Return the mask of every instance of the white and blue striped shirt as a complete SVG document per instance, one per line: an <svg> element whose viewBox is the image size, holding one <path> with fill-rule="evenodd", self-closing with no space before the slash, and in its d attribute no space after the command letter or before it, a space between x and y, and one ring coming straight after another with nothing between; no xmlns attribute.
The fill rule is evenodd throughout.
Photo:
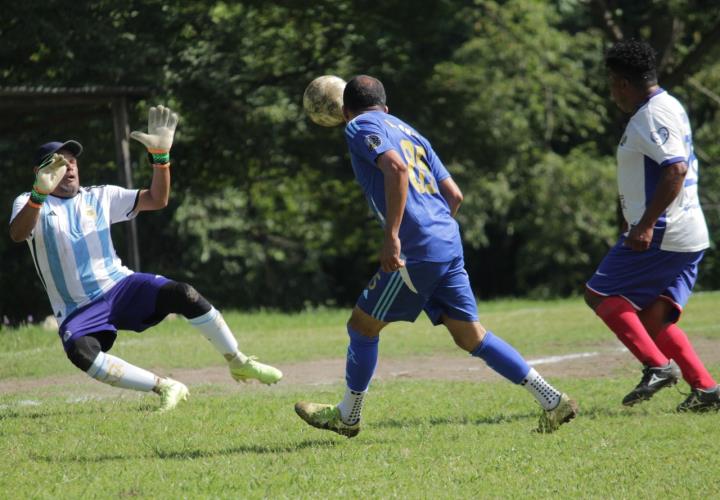
<svg viewBox="0 0 720 500"><path fill-rule="evenodd" d="M61 198L50 195L42 207L39 220L27 241L39 276L46 290L54 313L61 324L72 312L107 292L119 281L134 272L122 264L113 247L110 230L111 224L132 219L136 215L135 208L139 190L130 190L117 186L107 186L81 187L77 195L71 198ZM14 219L27 202L30 193L24 193L15 199L10 221Z"/></svg>

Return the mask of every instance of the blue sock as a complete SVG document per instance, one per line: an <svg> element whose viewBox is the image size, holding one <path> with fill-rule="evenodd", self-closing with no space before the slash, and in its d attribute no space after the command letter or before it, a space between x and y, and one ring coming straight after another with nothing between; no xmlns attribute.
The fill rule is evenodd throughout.
<svg viewBox="0 0 720 500"><path fill-rule="evenodd" d="M367 337L355 331L348 325L347 329L350 338L350 342L347 353L346 370L346 381L349 388L354 391L363 392L367 390L377 364L379 337Z"/></svg>
<svg viewBox="0 0 720 500"><path fill-rule="evenodd" d="M471 355L482 359L495 371L515 384L521 383L528 373L530 369L530 367L518 351L509 344L488 330L483 340L480 344L471 354Z"/></svg>

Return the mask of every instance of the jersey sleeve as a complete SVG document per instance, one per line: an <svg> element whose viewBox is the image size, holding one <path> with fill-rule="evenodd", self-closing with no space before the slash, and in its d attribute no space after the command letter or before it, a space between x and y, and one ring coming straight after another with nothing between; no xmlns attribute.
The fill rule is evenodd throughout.
<svg viewBox="0 0 720 500"><path fill-rule="evenodd" d="M139 194L139 190L135 189L128 189L117 186L108 185L104 187L104 196L106 197L109 208L110 220L110 224L126 221L134 218L137 214L136 210Z"/></svg>
<svg viewBox="0 0 720 500"><path fill-rule="evenodd" d="M681 127L677 125L677 120L670 116L664 114L649 116L645 123L636 126L638 147L641 152L662 167L683 161L687 161L685 141Z"/></svg>
<svg viewBox="0 0 720 500"><path fill-rule="evenodd" d="M13 203L12 210L10 218L9 223L13 223L12 222L26 204L30 196L30 193L24 193L15 198Z"/></svg>
<svg viewBox="0 0 720 500"><path fill-rule="evenodd" d="M365 120L357 119L350 122L346 128L346 136L351 153L373 164L381 154L393 148L388 137L386 132L376 123Z"/></svg>

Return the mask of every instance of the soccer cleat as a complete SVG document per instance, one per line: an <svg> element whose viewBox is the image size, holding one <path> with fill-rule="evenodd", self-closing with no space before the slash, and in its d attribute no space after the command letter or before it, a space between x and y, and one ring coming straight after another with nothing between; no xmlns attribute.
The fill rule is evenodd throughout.
<svg viewBox="0 0 720 500"><path fill-rule="evenodd" d="M646 366L643 370L643 375L639 384L628 394L622 399L622 404L626 406L632 406L643 401L651 399L659 390L673 385L677 383L681 376L681 372L675 361L671 360L668 364L662 367L650 367Z"/></svg>
<svg viewBox="0 0 720 500"><path fill-rule="evenodd" d="M689 396L683 402L678 405L677 410L679 412L687 412L689 411L699 413L713 411L720 411L720 386L715 386L715 388L711 390L707 390L693 389Z"/></svg>
<svg viewBox="0 0 720 500"><path fill-rule="evenodd" d="M330 430L344 436L351 438L357 436L360 431L360 427L359 422L353 425L345 424L342 420L339 408L333 405L304 402L299 402L295 404L295 411L305 422L314 427L321 429Z"/></svg>
<svg viewBox="0 0 720 500"><path fill-rule="evenodd" d="M551 410L544 410L540 417L537 432L544 433L551 433L557 430L563 424L568 422L577 416L578 412L578 406L576 402L563 393L557 406Z"/></svg>
<svg viewBox="0 0 720 500"><path fill-rule="evenodd" d="M283 375L281 371L271 366L256 361L257 357L250 356L245 363L241 363L236 357L229 364L231 376L237 381L247 382L250 379L255 379L264 384L274 384L281 380Z"/></svg>
<svg viewBox="0 0 720 500"><path fill-rule="evenodd" d="M188 399L189 391L185 385L175 380L168 378L163 378L158 385L158 393L160 396L161 401L160 406L157 411L163 413L173 409L178 405L180 401L184 401Z"/></svg>

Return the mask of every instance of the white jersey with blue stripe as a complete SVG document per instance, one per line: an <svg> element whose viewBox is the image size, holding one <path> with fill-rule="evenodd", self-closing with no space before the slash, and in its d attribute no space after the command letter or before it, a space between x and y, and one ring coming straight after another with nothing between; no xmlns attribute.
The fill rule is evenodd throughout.
<svg viewBox="0 0 720 500"><path fill-rule="evenodd" d="M682 161L687 163L688 169L682 190L657 221L653 240L659 243L659 249L678 252L694 252L709 248L708 231L698 195L698 162L693 151L692 134L688 117L680 102L662 89L658 89L638 109L628 123L617 150L619 195L624 217L629 226L637 224L652 200L663 168Z"/></svg>
<svg viewBox="0 0 720 500"><path fill-rule="evenodd" d="M117 186L107 186L81 187L77 195L71 198L62 198L49 195L42 207L38 222L27 241L39 276L47 292L54 314L60 323L76 310L107 292L118 282L133 272L122 264L113 247L110 230L110 224L129 220L133 218L139 190L130 190ZM27 202L30 193L24 193L14 200L11 222Z"/></svg>

